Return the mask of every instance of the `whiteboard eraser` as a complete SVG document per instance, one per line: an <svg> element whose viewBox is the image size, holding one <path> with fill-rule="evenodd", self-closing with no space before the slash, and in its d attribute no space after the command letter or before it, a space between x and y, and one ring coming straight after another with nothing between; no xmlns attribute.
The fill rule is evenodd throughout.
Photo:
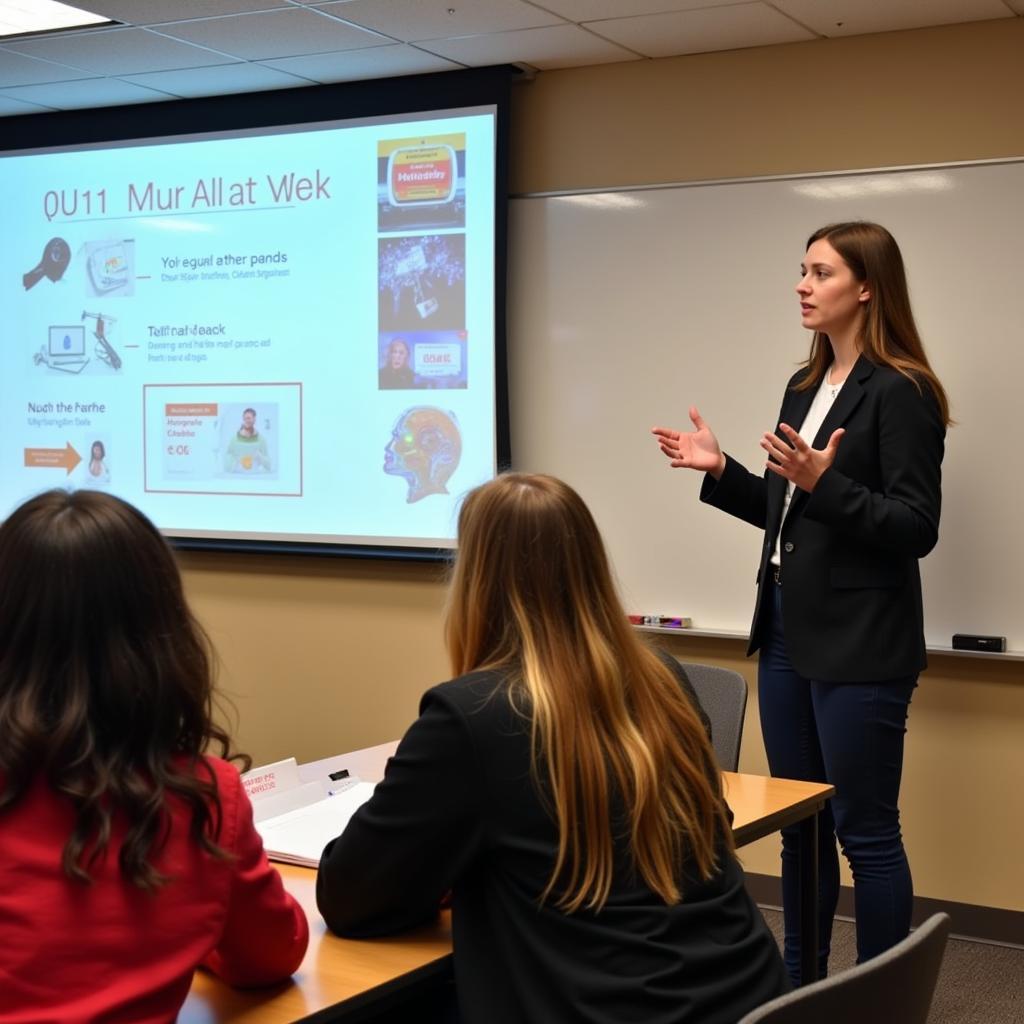
<svg viewBox="0 0 1024 1024"><path fill-rule="evenodd" d="M954 650L982 651L987 652L1006 652L1006 637L956 633L952 638L952 646Z"/></svg>

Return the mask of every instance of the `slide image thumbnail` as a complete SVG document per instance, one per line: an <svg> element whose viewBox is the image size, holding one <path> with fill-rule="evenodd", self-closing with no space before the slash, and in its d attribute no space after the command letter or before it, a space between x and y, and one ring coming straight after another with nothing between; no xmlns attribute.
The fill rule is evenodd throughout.
<svg viewBox="0 0 1024 1024"><path fill-rule="evenodd" d="M221 443L225 453L223 468L226 473L247 475L252 474L272 474L276 460L271 456L271 444L276 446L278 409L276 404L264 403L259 410L251 406L246 406L239 411L236 405L228 404L221 406Z"/></svg>
<svg viewBox="0 0 1024 1024"><path fill-rule="evenodd" d="M381 232L465 227L465 133L382 141L378 143L378 227Z"/></svg>
<svg viewBox="0 0 1024 1024"><path fill-rule="evenodd" d="M389 442L385 449L384 473L403 477L408 484L406 502L413 503L433 494L448 494L446 484L458 466L462 449L462 439L454 413L433 407L420 406L407 409L397 419Z"/></svg>
<svg viewBox="0 0 1024 1024"><path fill-rule="evenodd" d="M134 294L135 273L134 240L109 240L87 241L82 247L79 254L84 258L87 294L95 297L130 296Z"/></svg>
<svg viewBox="0 0 1024 1024"><path fill-rule="evenodd" d="M36 265L22 275L23 288L27 291L34 287L44 277L53 282L59 281L63 276L71 260L71 252L68 244L62 237L54 237L47 242L43 250L42 257Z"/></svg>
<svg viewBox="0 0 1024 1024"><path fill-rule="evenodd" d="M412 389L465 389L467 385L466 350L466 331L437 331L429 332L380 333L378 340L378 389L383 390Z"/></svg>
<svg viewBox="0 0 1024 1024"><path fill-rule="evenodd" d="M103 312L95 312L83 311L80 318L84 321L89 320L93 321L94 354L100 362L105 364L114 371L119 371L122 367L122 359L112 344L109 336L117 319Z"/></svg>
<svg viewBox="0 0 1024 1024"><path fill-rule="evenodd" d="M35 365L66 373L76 374L81 372L89 362L90 358L86 351L87 346L86 329L82 323L68 325L52 325L48 326L47 343L32 356Z"/></svg>
<svg viewBox="0 0 1024 1024"><path fill-rule="evenodd" d="M456 330L465 328L465 235L430 235L379 239L379 331L388 332L419 330Z"/></svg>
<svg viewBox="0 0 1024 1024"><path fill-rule="evenodd" d="M83 445L83 450L89 454L82 459L77 476L77 484L80 488L89 489L105 489L111 480L110 463L108 452L109 441L105 438L98 438L94 437Z"/></svg>
<svg viewBox="0 0 1024 1024"><path fill-rule="evenodd" d="M45 341L31 356L33 364L55 375L77 375L85 371L86 375L103 374L120 371L123 365L121 357L108 338L116 320L104 313L90 313L86 311L81 314L81 323L48 325Z"/></svg>
<svg viewBox="0 0 1024 1024"><path fill-rule="evenodd" d="M144 385L146 491L172 493L300 496L302 492L301 463L302 388L299 383L249 384Z"/></svg>

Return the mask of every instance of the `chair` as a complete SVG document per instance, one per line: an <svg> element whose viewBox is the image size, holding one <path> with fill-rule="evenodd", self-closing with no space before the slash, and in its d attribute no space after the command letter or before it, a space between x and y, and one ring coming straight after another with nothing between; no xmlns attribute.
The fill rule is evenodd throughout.
<svg viewBox="0 0 1024 1024"><path fill-rule="evenodd" d="M708 665L679 661L682 666L696 693L701 705L711 721L712 731L712 744L721 768L728 771L737 771L747 695L747 685L743 676L733 670Z"/></svg>
<svg viewBox="0 0 1024 1024"><path fill-rule="evenodd" d="M894 1024L926 1024L950 927L950 917L946 914L937 912L906 938L885 952L848 970L811 984L769 1002L744 1016L739 1024L848 1024L884 1021Z"/></svg>

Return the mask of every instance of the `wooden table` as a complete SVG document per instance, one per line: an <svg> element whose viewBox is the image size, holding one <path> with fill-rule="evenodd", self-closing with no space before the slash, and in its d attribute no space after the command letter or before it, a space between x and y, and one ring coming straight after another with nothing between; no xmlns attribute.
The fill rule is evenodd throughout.
<svg viewBox="0 0 1024 1024"><path fill-rule="evenodd" d="M818 979L818 813L834 792L834 787L826 784L723 772L725 796L734 814L733 828L736 845L741 846L766 836L788 825L799 824L799 885L800 975L802 985Z"/></svg>
<svg viewBox="0 0 1024 1024"><path fill-rule="evenodd" d="M401 992L450 974L451 940L449 912L445 912L435 925L391 937L366 941L345 940L328 932L315 904L315 870L289 865L277 865L289 892L302 904L310 924L310 945L302 964L291 982L260 991L232 989L207 972L197 971L189 996L178 1017L179 1024L211 1024L228 1021L249 1024L282 1024L293 1021L315 1021L328 1018L317 1014L342 1004L354 1021L369 1004L380 1005Z"/></svg>
<svg viewBox="0 0 1024 1024"><path fill-rule="evenodd" d="M315 904L315 870L278 864L286 886L302 905L310 922L310 945L299 971L291 982L261 991L235 991L204 971L198 971L188 998L179 1016L179 1024L282 1024L298 1020L325 1021L339 1015L356 1022L365 1012L408 994L411 989L451 974L450 918L447 912L432 926L388 938L361 941L341 939L328 932ZM817 813L834 790L827 785L723 772L725 792L735 816L733 829L739 847L794 823L801 823L802 842L813 852L817 835ZM391 743L301 766L302 780L311 781L344 767L368 781L382 778L385 763L397 744ZM801 921L805 977L813 977L817 953L816 900L817 888L816 857L802 858L801 887L803 896Z"/></svg>

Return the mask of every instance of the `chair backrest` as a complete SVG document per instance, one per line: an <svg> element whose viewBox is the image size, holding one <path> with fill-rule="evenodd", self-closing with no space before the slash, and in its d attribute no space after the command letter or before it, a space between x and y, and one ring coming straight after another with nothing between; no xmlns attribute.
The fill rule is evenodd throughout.
<svg viewBox="0 0 1024 1024"><path fill-rule="evenodd" d="M743 676L732 670L715 666L679 661L682 666L711 722L712 730L712 744L722 770L737 771L747 695L747 685Z"/></svg>
<svg viewBox="0 0 1024 1024"><path fill-rule="evenodd" d="M926 1024L927 1019L950 927L950 917L940 912L931 917L901 942L879 955L848 970L811 984L769 1002L743 1017L739 1024L861 1024L883 1021L898 1024Z"/></svg>

